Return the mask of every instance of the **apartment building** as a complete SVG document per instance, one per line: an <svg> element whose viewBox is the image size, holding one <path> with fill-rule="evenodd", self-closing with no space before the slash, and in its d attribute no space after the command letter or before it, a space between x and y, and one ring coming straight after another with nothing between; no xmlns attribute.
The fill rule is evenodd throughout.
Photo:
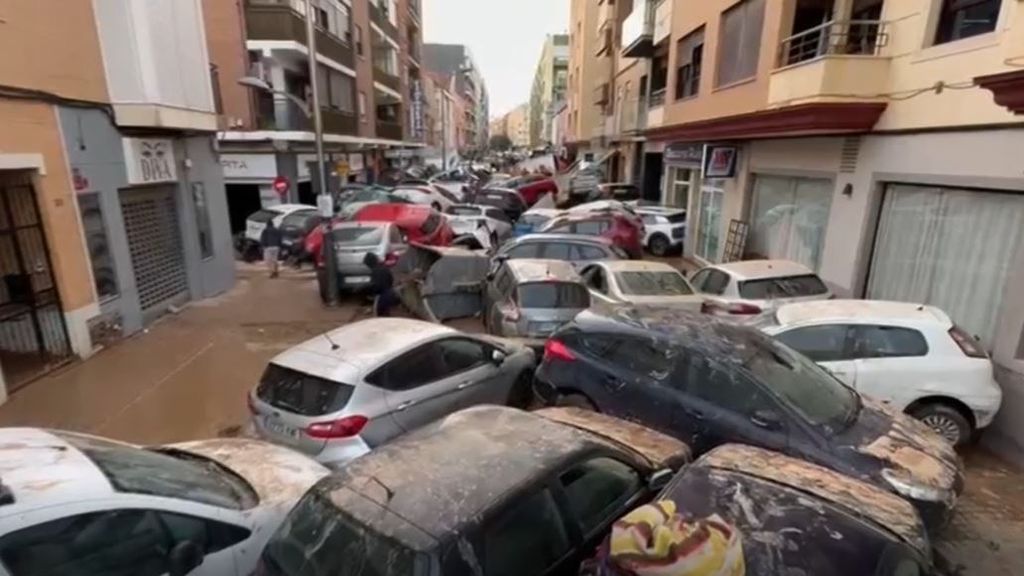
<svg viewBox="0 0 1024 576"><path fill-rule="evenodd" d="M489 100L484 80L468 48L462 45L448 44L424 44L423 49L425 67L436 75L443 77L454 78L454 87L463 115L459 122L460 132L459 137L463 144L460 150L464 153L471 150L482 150L487 147L489 139Z"/></svg>
<svg viewBox="0 0 1024 576"><path fill-rule="evenodd" d="M609 82L611 70L605 68L597 52L601 36L598 25L599 13L606 13L613 0L571 0L570 11L569 55L566 94L568 126L563 138L566 147L580 154L582 158L591 160L604 151L604 105L595 102L595 88Z"/></svg>
<svg viewBox="0 0 1024 576"><path fill-rule="evenodd" d="M134 333L176 305L224 292L234 283L233 252L228 227L224 186L216 151L217 114L199 0L183 0L173 3L142 3L125 0L97 0L64 5L59 19L46 4L21 0L5 4L0 11L0 52L15 56L0 59L0 236L2 279L0 298L0 398L75 356L87 357L106 340ZM45 46L27 51L24 46Z"/></svg>
<svg viewBox="0 0 1024 576"><path fill-rule="evenodd" d="M424 81L426 104L425 123L427 127L426 145L423 156L426 162L439 167L450 167L458 155L459 144L456 136L460 130L459 124L461 116L456 109L457 98L453 87L454 79L449 77L441 77L429 71L424 71Z"/></svg>
<svg viewBox="0 0 1024 576"><path fill-rule="evenodd" d="M549 34L545 40L535 74L529 106L529 146L538 147L551 143L552 125L556 108L565 98L568 80L569 58L569 36L565 34Z"/></svg>
<svg viewBox="0 0 1024 576"><path fill-rule="evenodd" d="M511 111L504 117L505 121L506 134L512 142L514 148L525 148L531 145L531 136L530 131L532 124L533 105L525 103L518 106ZM552 114L552 122L554 117Z"/></svg>
<svg viewBox="0 0 1024 576"><path fill-rule="evenodd" d="M246 216L261 207L282 202L316 203L315 157L306 26L307 0L203 0L209 45L224 119L219 137L231 216L231 231L237 233L244 229ZM389 163L400 162L423 146L426 133L422 57L422 29L419 0L313 0L319 97L330 178L366 182L372 181ZM283 182L288 186L282 195L273 184Z"/></svg>
<svg viewBox="0 0 1024 576"><path fill-rule="evenodd" d="M733 222L749 225L745 256L795 259L818 271L839 295L921 302L941 307L991 351L1004 392L1004 405L986 441L1010 455L1024 455L1024 208L1021 152L1024 148L1024 5L1015 0L714 0L705 2L635 1L622 25L621 55L642 61L651 74L635 110L643 119L624 125L617 138L636 135L643 158L640 181L649 197L688 208L691 219L685 254L701 262L721 262ZM621 115L632 114L633 103L625 97Z"/></svg>

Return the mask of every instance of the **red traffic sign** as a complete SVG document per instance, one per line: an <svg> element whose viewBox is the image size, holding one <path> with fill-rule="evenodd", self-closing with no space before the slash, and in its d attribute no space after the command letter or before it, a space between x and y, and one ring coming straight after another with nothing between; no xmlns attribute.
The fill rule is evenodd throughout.
<svg viewBox="0 0 1024 576"><path fill-rule="evenodd" d="M287 178L283 176L279 176L274 179L273 184L273 188L278 195L284 197L288 193L290 186L289 182Z"/></svg>

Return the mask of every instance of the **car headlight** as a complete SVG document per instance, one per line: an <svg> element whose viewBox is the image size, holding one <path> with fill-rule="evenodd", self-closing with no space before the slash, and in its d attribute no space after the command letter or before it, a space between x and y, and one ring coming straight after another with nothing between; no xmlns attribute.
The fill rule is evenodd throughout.
<svg viewBox="0 0 1024 576"><path fill-rule="evenodd" d="M910 478L904 473L888 468L882 469L882 476L897 493L907 498L920 501L931 502L948 502L954 498L954 494L950 490L924 485Z"/></svg>

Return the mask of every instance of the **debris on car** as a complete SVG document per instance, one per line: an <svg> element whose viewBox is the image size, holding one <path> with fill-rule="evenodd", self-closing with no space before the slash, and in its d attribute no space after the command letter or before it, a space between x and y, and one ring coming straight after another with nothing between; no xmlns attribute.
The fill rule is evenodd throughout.
<svg viewBox="0 0 1024 576"><path fill-rule="evenodd" d="M397 291L405 307L422 320L437 322L475 316L482 311L482 293L491 262L486 254L461 248L428 247L414 244L399 260L394 270L398 281Z"/></svg>

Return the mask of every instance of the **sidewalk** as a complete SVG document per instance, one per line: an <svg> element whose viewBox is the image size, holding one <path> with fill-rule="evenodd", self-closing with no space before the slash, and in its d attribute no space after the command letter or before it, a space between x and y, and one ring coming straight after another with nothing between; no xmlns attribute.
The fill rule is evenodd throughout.
<svg viewBox="0 0 1024 576"><path fill-rule="evenodd" d="M259 379L268 360L277 353L297 343L352 320L361 309L355 302L331 311L321 307L313 274L286 270L280 279L270 281L259 267L240 265L237 287L223 296L189 306L178 314L165 317L148 330L108 348L87 361L78 362L25 387L0 406L0 426L44 426L92 433L140 443L162 443L195 439L232 433L245 423L248 415L245 394Z"/></svg>

